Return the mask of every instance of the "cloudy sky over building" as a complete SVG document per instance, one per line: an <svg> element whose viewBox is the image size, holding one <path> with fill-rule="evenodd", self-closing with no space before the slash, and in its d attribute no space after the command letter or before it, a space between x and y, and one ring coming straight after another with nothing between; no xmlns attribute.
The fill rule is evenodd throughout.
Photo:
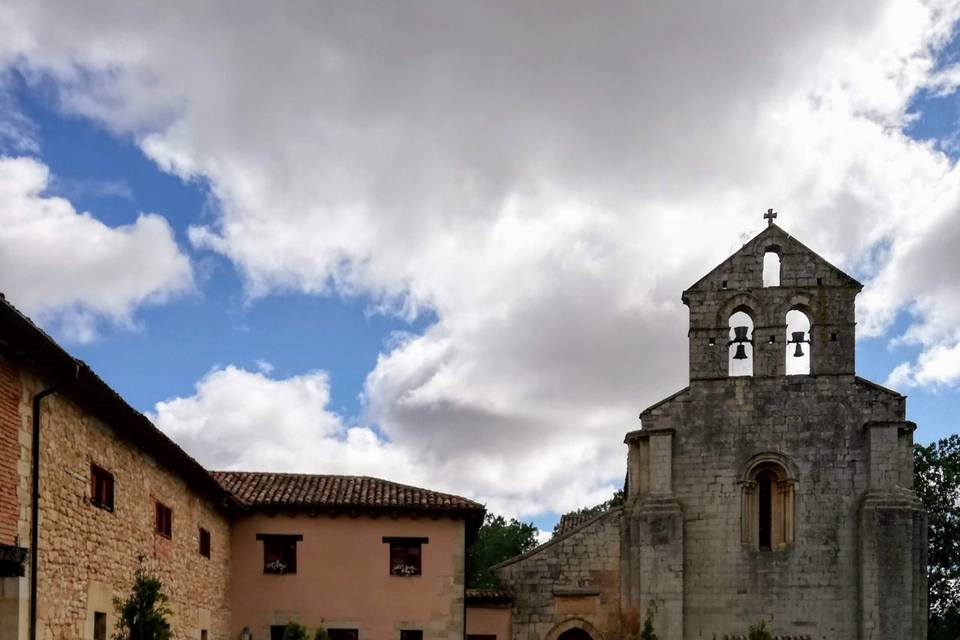
<svg viewBox="0 0 960 640"><path fill-rule="evenodd" d="M557 512L602 501L621 483L626 465L622 434L637 427L638 411L686 384L686 318L679 293L763 227L762 211L775 207L782 227L866 284L858 303L859 373L906 393L921 442L954 432L960 381L960 43L958 2L649 3L151 3L0 2L0 289L208 467L375 475L477 497L494 510L549 525Z"/></svg>

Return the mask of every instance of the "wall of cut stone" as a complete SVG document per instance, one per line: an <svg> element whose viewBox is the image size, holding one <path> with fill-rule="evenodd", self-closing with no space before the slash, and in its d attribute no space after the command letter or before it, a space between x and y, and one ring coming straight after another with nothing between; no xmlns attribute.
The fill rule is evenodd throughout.
<svg viewBox="0 0 960 640"><path fill-rule="evenodd" d="M707 638L745 634L749 625L766 619L775 633L831 640L852 640L858 637L858 584L860 568L858 513L869 483L870 461L864 424L871 421L897 421L905 415L903 397L851 376L787 376L771 378L742 378L693 382L685 392L643 414L644 430L673 428L673 494L684 512L684 638ZM741 542L741 482L752 458L763 453L775 453L785 457L795 478L795 542L783 551L759 551ZM892 448L888 453L889 465L904 463ZM906 475L896 472L884 475L888 480Z"/></svg>
<svg viewBox="0 0 960 640"><path fill-rule="evenodd" d="M178 474L163 466L61 393L45 398L42 408L38 629L40 640L92 639L94 610L106 612L110 636L116 620L111 598L128 594L139 557L162 578L173 611L172 628L176 640L199 639L201 627L207 629L210 640L228 639L230 548L228 519L207 498L195 493ZM45 386L39 379L21 369L20 420L20 451L18 493L20 508L18 531L23 542L29 540L31 398ZM115 509L112 513L90 504L91 462L113 473L115 480ZM155 534L155 500L159 500L173 509L173 528L171 540ZM211 532L211 558L199 554L199 530L201 526ZM22 593L29 588L25 578L20 584Z"/></svg>
<svg viewBox="0 0 960 640"><path fill-rule="evenodd" d="M541 640L556 637L550 633L573 621L583 628L598 631L602 638L612 640L620 637L620 531L621 509L615 509L566 535L550 541L518 559L495 568L502 585L511 591L514 597L512 615L514 640Z"/></svg>

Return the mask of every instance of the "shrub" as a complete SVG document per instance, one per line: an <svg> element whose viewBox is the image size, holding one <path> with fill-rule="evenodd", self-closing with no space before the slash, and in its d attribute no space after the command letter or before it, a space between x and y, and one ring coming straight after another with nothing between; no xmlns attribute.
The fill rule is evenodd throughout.
<svg viewBox="0 0 960 640"><path fill-rule="evenodd" d="M748 640L773 640L773 636L766 626L766 622L762 619L759 623L750 627L748 633Z"/></svg>
<svg viewBox="0 0 960 640"><path fill-rule="evenodd" d="M653 614L655 609L652 603L647 609L646 614L640 636L640 640L659 640L654 630L653 623Z"/></svg>
<svg viewBox="0 0 960 640"><path fill-rule="evenodd" d="M118 621L113 640L170 640L171 634L167 618L171 612L167 605L168 597L164 594L162 584L159 578L148 571L143 565L142 555L139 559L139 565L134 575L134 584L130 595L125 601L114 597L114 606L118 613Z"/></svg>
<svg viewBox="0 0 960 640"><path fill-rule="evenodd" d="M321 626L315 630L314 640L329 640L329 636L325 628Z"/></svg>
<svg viewBox="0 0 960 640"><path fill-rule="evenodd" d="M307 629L298 622L290 621L286 626L283 636L283 640L309 640Z"/></svg>

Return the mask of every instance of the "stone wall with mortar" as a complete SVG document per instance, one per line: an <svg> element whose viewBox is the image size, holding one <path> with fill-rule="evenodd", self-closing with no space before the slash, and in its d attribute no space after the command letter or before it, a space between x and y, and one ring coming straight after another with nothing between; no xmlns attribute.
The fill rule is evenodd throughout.
<svg viewBox="0 0 960 640"><path fill-rule="evenodd" d="M206 498L195 493L178 474L160 465L146 452L117 435L113 428L78 406L64 392L45 398L42 409L38 630L39 640L92 639L94 611L107 613L108 635L112 634L116 618L111 598L128 594L139 557L161 577L171 601L173 636L178 640L195 640L205 628L211 640L227 640L230 611L229 593L230 543L228 519ZM29 540L30 518L31 398L45 386L41 380L21 369L18 499L20 506L18 532L22 541ZM113 473L115 480L115 508L113 513L91 505L91 462ZM173 509L172 539L155 534L155 500L159 500ZM211 533L211 558L199 554L199 526ZM25 577L21 583L21 595L30 589Z"/></svg>
<svg viewBox="0 0 960 640"><path fill-rule="evenodd" d="M497 566L495 571L502 585L510 590L514 597L512 615L514 640L554 640L560 631L574 625L593 633L596 640L620 638L620 586L621 576L620 531L621 509L615 509L562 536L556 538L526 554Z"/></svg>

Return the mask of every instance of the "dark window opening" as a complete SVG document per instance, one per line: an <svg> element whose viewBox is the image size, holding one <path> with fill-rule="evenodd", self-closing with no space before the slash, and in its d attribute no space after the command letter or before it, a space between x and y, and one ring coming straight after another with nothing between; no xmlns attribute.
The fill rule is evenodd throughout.
<svg viewBox="0 0 960 640"><path fill-rule="evenodd" d="M110 511L114 511L114 478L112 474L104 469L94 464L91 464L91 504L100 508Z"/></svg>
<svg viewBox="0 0 960 640"><path fill-rule="evenodd" d="M105 612L94 612L94 619L93 640L107 640L107 618Z"/></svg>
<svg viewBox="0 0 960 640"><path fill-rule="evenodd" d="M211 540L209 531L201 527L199 530L199 553L205 557L210 558L211 554Z"/></svg>
<svg viewBox="0 0 960 640"><path fill-rule="evenodd" d="M302 535L286 534L257 534L256 539L263 541L264 556L263 565L263 573L268 574L295 574L297 570L297 542L302 541Z"/></svg>
<svg viewBox="0 0 960 640"><path fill-rule="evenodd" d="M157 500L156 506L155 533L167 538L172 538L172 509Z"/></svg>
<svg viewBox="0 0 960 640"><path fill-rule="evenodd" d="M270 625L270 640L283 640L284 633L286 629L286 625Z"/></svg>
<svg viewBox="0 0 960 640"><path fill-rule="evenodd" d="M834 342L838 341L838 334L836 333L831 333L830 338L831 341Z"/></svg>
<svg viewBox="0 0 960 640"><path fill-rule="evenodd" d="M716 338L712 337L711 336L708 340L709 347L710 346L715 346L716 342Z"/></svg>
<svg viewBox="0 0 960 640"><path fill-rule="evenodd" d="M352 629L333 628L327 630L328 634L329 640L358 640L358 630Z"/></svg>
<svg viewBox="0 0 960 640"><path fill-rule="evenodd" d="M428 538L383 537L383 543L390 543L390 558L389 567L390 575L401 576L420 576L422 569L422 545L428 543Z"/></svg>
<svg viewBox="0 0 960 640"><path fill-rule="evenodd" d="M400 640L423 640L423 630L400 630Z"/></svg>
<svg viewBox="0 0 960 640"><path fill-rule="evenodd" d="M728 288L728 282L727 280L723 280L721 284L721 288L725 290Z"/></svg>
<svg viewBox="0 0 960 640"><path fill-rule="evenodd" d="M773 344L776 342L776 338L774 335L770 335L769 338L768 343Z"/></svg>
<svg viewBox="0 0 960 640"><path fill-rule="evenodd" d="M817 278L816 280L816 284L819 286L822 285L822 278Z"/></svg>
<svg viewBox="0 0 960 640"><path fill-rule="evenodd" d="M767 472L762 472L757 478L759 493L758 516L759 514L758 545L761 550L768 551L771 549L772 530L772 493L773 477L771 473Z"/></svg>
<svg viewBox="0 0 960 640"><path fill-rule="evenodd" d="M200 640L208 640L208 631L204 629L202 629L200 635Z"/></svg>

